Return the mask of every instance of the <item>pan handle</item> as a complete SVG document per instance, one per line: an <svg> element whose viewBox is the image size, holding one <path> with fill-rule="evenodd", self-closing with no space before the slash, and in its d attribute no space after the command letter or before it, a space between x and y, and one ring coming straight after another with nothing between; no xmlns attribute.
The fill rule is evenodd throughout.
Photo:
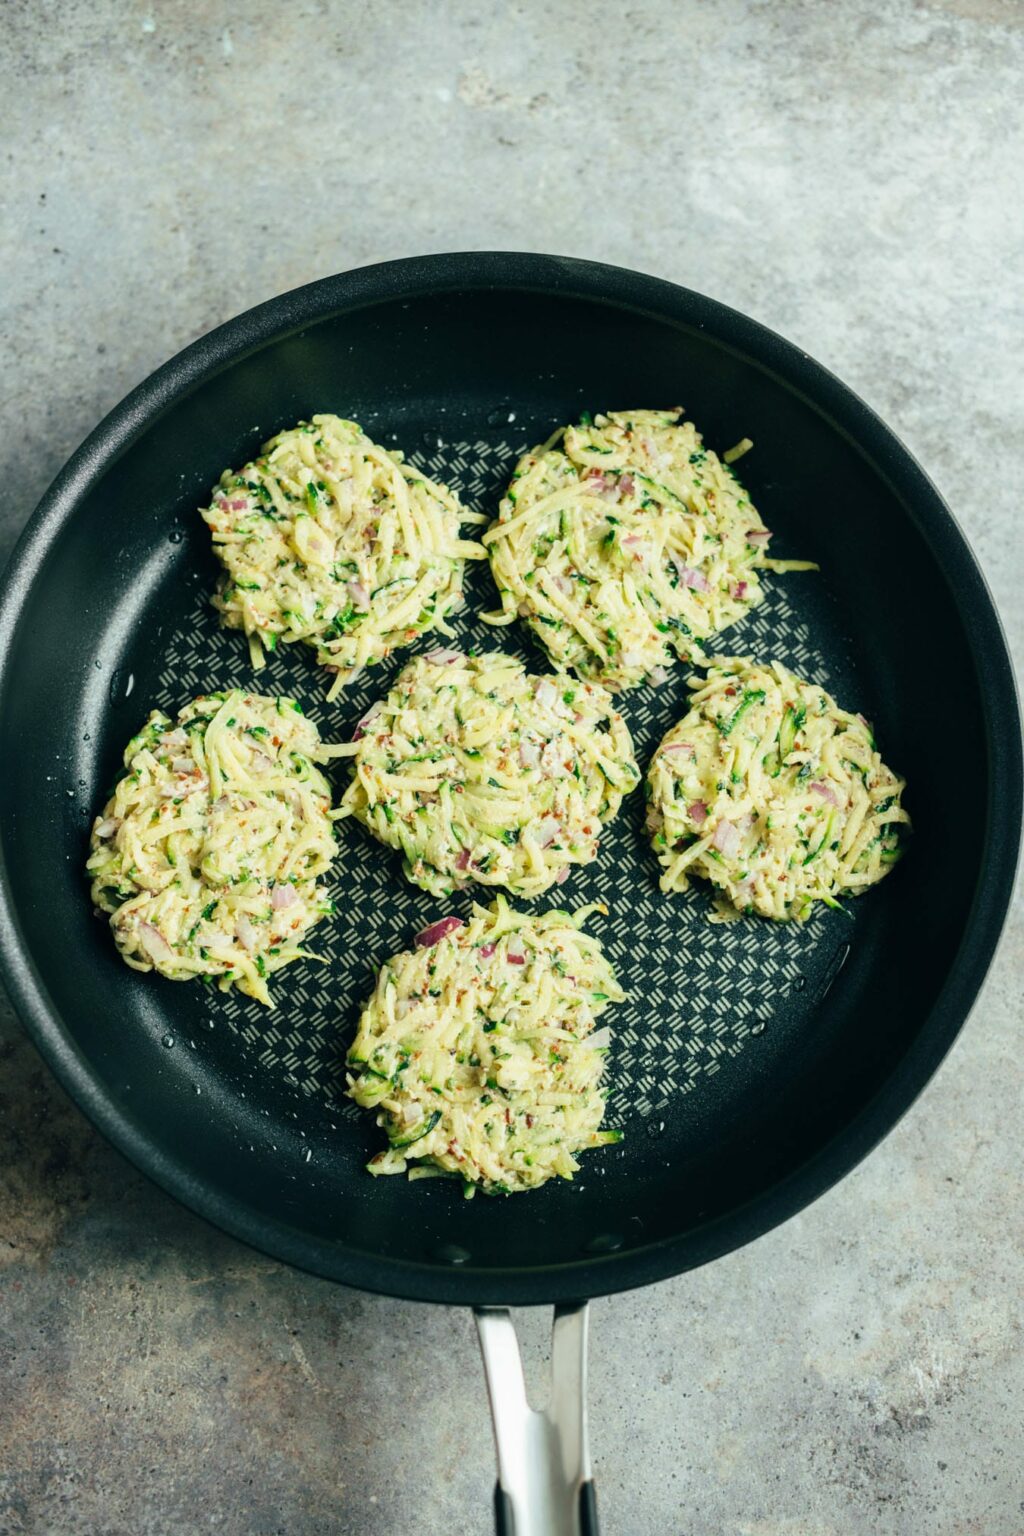
<svg viewBox="0 0 1024 1536"><path fill-rule="evenodd" d="M475 1312L496 1440L499 1475L495 1495L497 1536L598 1536L596 1501L589 1455L586 1408L588 1303L556 1307L552 1329L550 1401L541 1411L529 1407L518 1339L510 1313L506 1308L480 1307Z"/></svg>

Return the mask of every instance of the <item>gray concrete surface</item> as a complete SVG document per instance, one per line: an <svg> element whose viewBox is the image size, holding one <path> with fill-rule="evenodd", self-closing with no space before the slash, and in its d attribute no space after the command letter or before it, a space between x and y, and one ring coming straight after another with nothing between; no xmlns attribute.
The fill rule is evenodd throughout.
<svg viewBox="0 0 1024 1536"><path fill-rule="evenodd" d="M408 252L505 246L587 254L675 278L753 313L828 363L892 422L948 495L984 562L1018 657L1024 655L1021 342L1024 9L1017 0L645 3L425 5L116 0L8 4L0 17L3 552L67 453L123 392L188 340L251 303L322 273ZM706 1271L595 1306L592 1397L594 1447L606 1531L621 1536L1012 1536L1024 1533L1021 1197L1022 919L1019 905L972 1024L921 1102L867 1164L797 1221ZM468 1316L345 1293L260 1259L173 1206L102 1143L51 1082L7 1010L0 1030L0 1532L62 1536L486 1532L493 1469L484 1395Z"/></svg>

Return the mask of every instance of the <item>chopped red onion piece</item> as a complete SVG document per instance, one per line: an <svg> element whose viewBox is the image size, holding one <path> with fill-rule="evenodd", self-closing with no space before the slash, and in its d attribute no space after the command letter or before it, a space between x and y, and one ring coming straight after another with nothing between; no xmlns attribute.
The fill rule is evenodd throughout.
<svg viewBox="0 0 1024 1536"><path fill-rule="evenodd" d="M555 879L557 884L561 885L565 882L569 875L570 869L568 865L561 868L556 875Z"/></svg>
<svg viewBox="0 0 1024 1536"><path fill-rule="evenodd" d="M455 868L459 871L465 871L470 862L471 852L469 848L462 848L455 862Z"/></svg>
<svg viewBox="0 0 1024 1536"><path fill-rule="evenodd" d="M540 846L547 849L561 834L562 829L558 819L547 814L541 820L538 827Z"/></svg>
<svg viewBox="0 0 1024 1536"><path fill-rule="evenodd" d="M416 936L414 941L417 947L431 947L450 934L463 926L463 921L455 916L448 916L430 925Z"/></svg>
<svg viewBox="0 0 1024 1536"><path fill-rule="evenodd" d="M739 828L731 822L723 820L719 822L712 837L712 846L728 858L734 857L739 850L742 839Z"/></svg>
<svg viewBox="0 0 1024 1536"><path fill-rule="evenodd" d="M491 958L495 952L496 946L494 943L487 943L479 947L479 953L482 958L487 959Z"/></svg>
<svg viewBox="0 0 1024 1536"><path fill-rule="evenodd" d="M148 922L140 921L139 926L139 938L142 946L150 958L156 961L165 961L173 959L173 950L158 929Z"/></svg>
<svg viewBox="0 0 1024 1536"><path fill-rule="evenodd" d="M744 600L748 589L748 583L745 581L738 581L733 588L732 596L737 600Z"/></svg>
<svg viewBox="0 0 1024 1536"><path fill-rule="evenodd" d="M371 604L371 594L361 581L353 579L346 584L354 605L358 611L367 612Z"/></svg>
<svg viewBox="0 0 1024 1536"><path fill-rule="evenodd" d="M707 818L708 813L706 803L698 800L692 803L689 807L689 815L696 825L701 826Z"/></svg>
<svg viewBox="0 0 1024 1536"><path fill-rule="evenodd" d="M271 898L272 908L277 912L291 907L299 898L293 885L285 883L275 884Z"/></svg>
<svg viewBox="0 0 1024 1536"><path fill-rule="evenodd" d="M239 914L236 925L236 936L247 951L251 953L255 950L258 939L257 931L247 914L243 913Z"/></svg>
<svg viewBox="0 0 1024 1536"><path fill-rule="evenodd" d="M526 962L526 952L521 938L518 933L512 933L508 939L506 947L506 956L509 963L520 965Z"/></svg>
<svg viewBox="0 0 1024 1536"><path fill-rule="evenodd" d="M465 659L462 653L450 649L436 648L426 653L425 659L436 664L452 665L461 662Z"/></svg>
<svg viewBox="0 0 1024 1536"><path fill-rule="evenodd" d="M745 536L748 543L755 544L766 544L772 536L771 530L762 528L748 530Z"/></svg>
<svg viewBox="0 0 1024 1536"><path fill-rule="evenodd" d="M370 708L358 723L352 739L356 741L362 739L367 729L376 719L385 708L384 701L378 699Z"/></svg>
<svg viewBox="0 0 1024 1536"><path fill-rule="evenodd" d="M671 557L679 578L680 584L685 587L694 590L705 591L709 590L709 584L707 578L701 571L683 564L673 555Z"/></svg>
<svg viewBox="0 0 1024 1536"><path fill-rule="evenodd" d="M619 485L615 477L598 470L591 470L585 478L586 488L608 499L617 500L619 495Z"/></svg>
<svg viewBox="0 0 1024 1536"><path fill-rule="evenodd" d="M824 798L837 808L841 805L837 796L831 787L821 782L811 782L809 788Z"/></svg>
<svg viewBox="0 0 1024 1536"><path fill-rule="evenodd" d="M686 742L668 743L663 749L664 753L677 752L684 752L692 759L696 759L696 748L692 743Z"/></svg>

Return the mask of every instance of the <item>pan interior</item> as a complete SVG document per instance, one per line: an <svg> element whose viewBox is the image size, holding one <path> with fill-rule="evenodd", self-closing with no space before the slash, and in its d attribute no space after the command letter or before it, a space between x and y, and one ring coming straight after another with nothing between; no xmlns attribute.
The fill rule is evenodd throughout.
<svg viewBox="0 0 1024 1536"><path fill-rule="evenodd" d="M810 1159L872 1097L922 1024L953 964L979 874L988 767L977 690L960 615L928 546L870 458L776 376L701 332L593 301L485 291L385 303L322 319L253 351L184 394L98 475L50 552L32 605L12 640L17 687L5 695L3 728L11 753L0 829L25 941L73 1049L88 1060L103 1093L153 1138L160 1159L233 1204L317 1247L316 1267L344 1274L344 1252L497 1271L550 1268L663 1241L729 1215ZM82 871L89 827L128 740L154 705L173 711L201 691L235 685L297 695L328 739L344 739L409 656L401 652L328 705L311 651L287 646L255 677L241 635L220 629L207 600L217 572L196 510L223 467L243 461L271 433L319 410L346 414L456 488L474 509L493 512L517 453L584 409L681 403L718 451L749 435L756 448L738 467L774 537L773 553L818 560L823 572L765 578L766 601L713 648L779 658L873 720L884 759L907 776L916 834L909 857L878 890L804 925L709 925L707 888L665 898L643 831L642 789L605 834L599 861L532 908L604 900L610 915L593 919L630 997L613 1015L608 1122L623 1129L623 1145L586 1155L578 1179L520 1198L464 1201L454 1182L372 1180L362 1169L383 1135L344 1098L343 1056L376 966L435 916L469 909L470 893L441 904L403 881L397 857L345 822L332 886L338 909L313 935L324 963L296 965L275 979L276 1008L128 971L90 907ZM665 685L622 696L641 764L687 706L684 666ZM459 642L513 651L538 671L546 666L523 626L493 632L472 617L495 601L487 567L472 570ZM955 752L958 782L972 786L972 817L960 826L953 878L939 827L949 796L949 752L935 753L937 732Z"/></svg>

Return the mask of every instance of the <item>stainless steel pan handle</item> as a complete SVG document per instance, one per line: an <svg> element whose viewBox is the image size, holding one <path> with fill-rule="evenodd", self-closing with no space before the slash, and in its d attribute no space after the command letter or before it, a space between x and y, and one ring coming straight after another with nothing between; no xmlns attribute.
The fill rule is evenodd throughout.
<svg viewBox="0 0 1024 1536"><path fill-rule="evenodd" d="M508 1309L481 1306L475 1313L493 1421L499 1473L494 1503L498 1536L599 1536L589 1454L586 1408L588 1303L556 1307L552 1331L550 1400L540 1411L528 1405L519 1341Z"/></svg>

